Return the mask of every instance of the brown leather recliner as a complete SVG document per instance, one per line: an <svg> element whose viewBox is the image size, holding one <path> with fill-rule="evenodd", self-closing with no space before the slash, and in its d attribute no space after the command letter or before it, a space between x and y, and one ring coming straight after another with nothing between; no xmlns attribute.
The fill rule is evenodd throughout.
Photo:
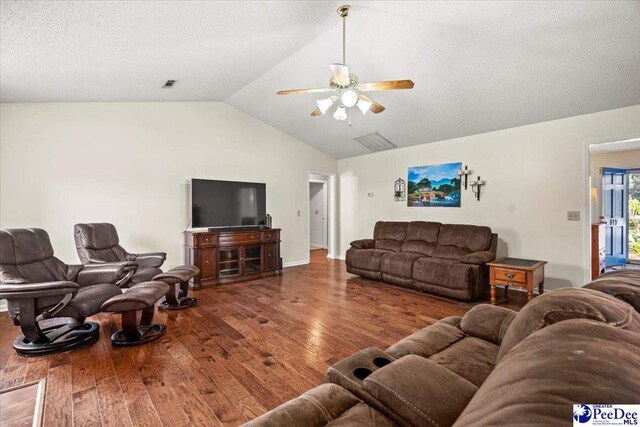
<svg viewBox="0 0 640 427"><path fill-rule="evenodd" d="M128 261L134 262L138 267L124 286L152 280L154 276L162 273L161 267L166 258L166 253L162 252L136 254L127 252L119 243L119 238L115 227L108 223L88 223L84 224L75 224L74 229L74 236L77 252L81 261L84 265Z"/></svg>
<svg viewBox="0 0 640 427"><path fill-rule="evenodd" d="M368 278L444 296L465 300L472 300L481 296L488 288L488 269L485 264L495 258L498 240L497 234L493 233L490 228L485 226L446 224L435 222L416 221L412 222L385 222L381 221L375 224L373 239L354 240L346 254L346 266L348 272Z"/></svg>
<svg viewBox="0 0 640 427"><path fill-rule="evenodd" d="M103 303L113 297L122 293L117 283L127 275L133 264L128 261L98 265L68 265L56 258L47 233L43 229L32 228L30 229L12 229L0 230L0 299L7 299L9 312L15 324L20 326L23 334L15 340L13 347L19 354L36 355L67 350L97 338L99 331L99 324L92 322L85 322L85 318L99 312ZM69 318L66 323L41 326L40 322L53 318Z"/></svg>

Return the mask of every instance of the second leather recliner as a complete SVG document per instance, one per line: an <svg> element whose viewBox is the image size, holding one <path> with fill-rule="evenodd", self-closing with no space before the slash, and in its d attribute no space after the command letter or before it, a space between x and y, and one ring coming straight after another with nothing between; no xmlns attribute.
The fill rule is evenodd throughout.
<svg viewBox="0 0 640 427"><path fill-rule="evenodd" d="M74 225L74 236L77 252L81 261L84 265L128 261L134 262L139 266L128 282L121 286L127 286L150 280L155 276L162 273L161 267L166 258L166 253L161 252L137 254L127 252L119 243L119 237L116 229L111 223L87 223Z"/></svg>

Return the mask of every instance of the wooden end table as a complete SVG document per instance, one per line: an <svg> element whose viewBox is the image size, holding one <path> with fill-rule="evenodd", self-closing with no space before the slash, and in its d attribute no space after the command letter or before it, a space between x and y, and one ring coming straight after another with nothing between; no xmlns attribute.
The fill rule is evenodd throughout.
<svg viewBox="0 0 640 427"><path fill-rule="evenodd" d="M491 304L496 304L496 285L499 284L505 286L505 294L508 298L508 290L509 286L514 286L526 288L527 292L527 301L530 301L534 296L534 287L538 286L538 293L543 295L544 289L544 266L547 262L543 261L513 258L503 258L486 264L489 266Z"/></svg>

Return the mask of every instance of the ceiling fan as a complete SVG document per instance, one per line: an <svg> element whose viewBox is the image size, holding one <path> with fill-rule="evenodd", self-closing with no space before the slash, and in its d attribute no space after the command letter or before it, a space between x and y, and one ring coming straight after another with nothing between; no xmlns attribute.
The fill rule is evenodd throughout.
<svg viewBox="0 0 640 427"><path fill-rule="evenodd" d="M330 97L317 100L317 107L310 116L319 116L325 114L339 100L338 106L332 116L337 120L343 121L348 118L347 109L356 106L364 115L370 110L376 114L384 111L385 107L370 98L362 92L402 89L411 89L415 84L410 80L399 80L359 83L357 74L350 74L346 62L346 19L350 9L350 5L345 5L336 9L343 21L343 41L342 46L343 50L342 63L333 63L329 65L333 74L329 82L329 88L299 89L277 91L278 95L317 93L331 93Z"/></svg>

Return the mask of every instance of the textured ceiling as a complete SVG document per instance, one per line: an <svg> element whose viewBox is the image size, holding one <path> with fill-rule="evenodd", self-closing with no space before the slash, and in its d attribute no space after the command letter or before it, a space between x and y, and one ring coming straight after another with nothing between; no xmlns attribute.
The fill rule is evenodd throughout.
<svg viewBox="0 0 640 427"><path fill-rule="evenodd" d="M412 78L416 84L413 90L371 92L370 96L388 107L382 114L353 115L351 127L328 116L310 117L318 95L275 96L280 89L326 86L330 75L328 63L341 61L340 20L334 9L343 2L181 2L151 1L127 2L2 2L0 37L0 99L4 102L65 101L221 100L340 159L370 152L352 139L376 130L399 146L408 146L626 106L640 103L640 1L534 1L417 2L353 1L347 29L347 64L364 81ZM158 87L168 78L179 80L174 89L164 90Z"/></svg>

